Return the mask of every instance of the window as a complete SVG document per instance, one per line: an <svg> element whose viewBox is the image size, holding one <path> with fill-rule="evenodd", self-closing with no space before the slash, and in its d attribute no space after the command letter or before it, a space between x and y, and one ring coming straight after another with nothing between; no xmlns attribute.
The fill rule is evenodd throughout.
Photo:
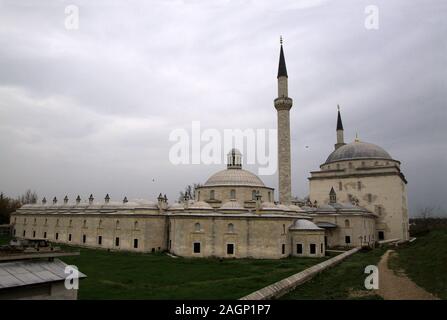
<svg viewBox="0 0 447 320"><path fill-rule="evenodd" d="M70 218L69 223L70 228L72 225L72 220Z"/></svg>
<svg viewBox="0 0 447 320"><path fill-rule="evenodd" d="M229 225L228 223L228 231L229 233L233 233L234 231L234 226L231 222Z"/></svg>
<svg viewBox="0 0 447 320"><path fill-rule="evenodd" d="M297 244L296 247L296 253L298 254L302 254L303 252L303 245L301 244Z"/></svg>
<svg viewBox="0 0 447 320"><path fill-rule="evenodd" d="M234 244L227 244L227 254L232 255L234 254Z"/></svg>
<svg viewBox="0 0 447 320"><path fill-rule="evenodd" d="M55 235L55 239L58 240L59 236L59 234L57 232Z"/></svg>
<svg viewBox="0 0 447 320"><path fill-rule="evenodd" d="M282 254L285 254L285 244L282 244L282 249L281 250Z"/></svg>
<svg viewBox="0 0 447 320"><path fill-rule="evenodd" d="M134 229L137 230L138 230L138 221L135 221L134 224Z"/></svg>
<svg viewBox="0 0 447 320"><path fill-rule="evenodd" d="M138 248L138 239L134 239L134 243L133 246L134 248Z"/></svg>
<svg viewBox="0 0 447 320"><path fill-rule="evenodd" d="M271 198L271 193L269 190L268 195L268 201L271 202L272 201Z"/></svg>
<svg viewBox="0 0 447 320"><path fill-rule="evenodd" d="M380 217L382 214L382 207L381 206L377 206L377 212Z"/></svg>
<svg viewBox="0 0 447 320"><path fill-rule="evenodd" d="M13 234L15 237L16 233L16 229L13 229Z"/></svg>
<svg viewBox="0 0 447 320"><path fill-rule="evenodd" d="M71 241L72 239L72 234L69 234L68 241Z"/></svg>
<svg viewBox="0 0 447 320"><path fill-rule="evenodd" d="M361 190L362 186L361 187L361 182L359 181L357 182L358 190Z"/></svg>
<svg viewBox="0 0 447 320"><path fill-rule="evenodd" d="M310 254L316 254L316 244L310 244Z"/></svg>
<svg viewBox="0 0 447 320"><path fill-rule="evenodd" d="M102 245L102 236L98 236L98 245Z"/></svg>
<svg viewBox="0 0 447 320"><path fill-rule="evenodd" d="M232 189L230 192L230 199L236 199L236 190Z"/></svg>
<svg viewBox="0 0 447 320"><path fill-rule="evenodd" d="M214 190L210 190L210 197L209 195L210 199L211 200L215 200L215 194Z"/></svg>
<svg viewBox="0 0 447 320"><path fill-rule="evenodd" d="M348 228L350 227L350 222L347 218L345 221L345 227Z"/></svg>
<svg viewBox="0 0 447 320"><path fill-rule="evenodd" d="M24 224L27 224L27 220L28 219L24 218Z"/></svg>
<svg viewBox="0 0 447 320"><path fill-rule="evenodd" d="M342 183L340 180L339 185L339 189L338 187L339 191L342 191L343 188Z"/></svg>
<svg viewBox="0 0 447 320"><path fill-rule="evenodd" d="M346 244L350 244L351 242L350 236L345 236L345 242Z"/></svg>
<svg viewBox="0 0 447 320"><path fill-rule="evenodd" d="M34 218L34 225L36 225L36 218Z"/></svg>
<svg viewBox="0 0 447 320"><path fill-rule="evenodd" d="M200 232L201 231L201 227L200 223L195 223L195 224L194 228L195 232Z"/></svg>
<svg viewBox="0 0 447 320"><path fill-rule="evenodd" d="M120 227L120 223L118 219L116 222L116 229L119 229Z"/></svg>
<svg viewBox="0 0 447 320"><path fill-rule="evenodd" d="M44 232L43 238L46 239L47 237L47 232Z"/></svg>
<svg viewBox="0 0 447 320"><path fill-rule="evenodd" d="M102 220L100 219L98 224L98 228L101 228L102 226Z"/></svg>
<svg viewBox="0 0 447 320"><path fill-rule="evenodd" d="M36 235L36 231L33 231L33 237L34 239Z"/></svg>
<svg viewBox="0 0 447 320"><path fill-rule="evenodd" d="M83 228L86 228L87 226L87 220L84 220L83 223Z"/></svg>
<svg viewBox="0 0 447 320"><path fill-rule="evenodd" d="M120 239L121 238L117 237L115 239L115 246L117 246L117 248L120 244Z"/></svg>
<svg viewBox="0 0 447 320"><path fill-rule="evenodd" d="M362 161L361 164L364 168L365 165L365 161Z"/></svg>
<svg viewBox="0 0 447 320"><path fill-rule="evenodd" d="M285 234L286 232L286 227L284 223L283 226L283 231L282 229L283 233L281 234Z"/></svg>
<svg viewBox="0 0 447 320"><path fill-rule="evenodd" d="M194 242L193 245L193 252L196 253L200 253L200 248L201 250L200 245L202 245L198 242Z"/></svg>
<svg viewBox="0 0 447 320"><path fill-rule="evenodd" d="M338 171L340 168L340 164L337 164L336 166Z"/></svg>
<svg viewBox="0 0 447 320"><path fill-rule="evenodd" d="M59 219L57 219L56 222L56 226L59 226Z"/></svg>
<svg viewBox="0 0 447 320"><path fill-rule="evenodd" d="M23 231L23 237L27 236L26 235L26 231L24 229Z"/></svg>
<svg viewBox="0 0 447 320"><path fill-rule="evenodd" d="M378 231L378 239L380 240L384 240L385 239L384 234L384 232L382 231Z"/></svg>
<svg viewBox="0 0 447 320"><path fill-rule="evenodd" d="M369 193L367 196L369 204L370 203L372 202L372 194Z"/></svg>
<svg viewBox="0 0 447 320"><path fill-rule="evenodd" d="M351 169L353 168L353 165L350 161L348 165L350 170Z"/></svg>
<svg viewBox="0 0 447 320"><path fill-rule="evenodd" d="M377 161L375 161L374 165L377 166L379 165L379 162Z"/></svg>
<svg viewBox="0 0 447 320"><path fill-rule="evenodd" d="M46 217L44 224L45 225L47 225L47 219Z"/></svg>

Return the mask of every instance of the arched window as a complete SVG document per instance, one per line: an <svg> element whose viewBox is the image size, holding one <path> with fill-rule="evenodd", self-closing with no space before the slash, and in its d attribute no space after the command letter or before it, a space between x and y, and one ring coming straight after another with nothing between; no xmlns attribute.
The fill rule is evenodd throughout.
<svg viewBox="0 0 447 320"><path fill-rule="evenodd" d="M200 232L201 231L201 227L200 223L195 223L194 228L195 232Z"/></svg>
<svg viewBox="0 0 447 320"><path fill-rule="evenodd" d="M43 224L47 225L47 223L48 219L46 217L45 219L45 223Z"/></svg>
<svg viewBox="0 0 447 320"><path fill-rule="evenodd" d="M72 225L72 220L70 218L69 223L70 228Z"/></svg>
<svg viewBox="0 0 447 320"><path fill-rule="evenodd" d="M228 231L229 233L233 233L234 231L234 225L231 223L229 223L228 226Z"/></svg>
<svg viewBox="0 0 447 320"><path fill-rule="evenodd" d="M256 190L252 190L252 200L256 200Z"/></svg>
<svg viewBox="0 0 447 320"><path fill-rule="evenodd" d="M34 218L34 224L36 224L36 218Z"/></svg>
<svg viewBox="0 0 447 320"><path fill-rule="evenodd" d="M341 180L339 183L339 191L342 191L343 187Z"/></svg>
<svg viewBox="0 0 447 320"><path fill-rule="evenodd" d="M100 218L98 225L99 228L103 227L102 226L102 221Z"/></svg>
<svg viewBox="0 0 447 320"><path fill-rule="evenodd" d="M284 223L283 225L283 234L287 233L286 232L286 227Z"/></svg>
<svg viewBox="0 0 447 320"><path fill-rule="evenodd" d="M350 227L350 223L349 219L346 219L345 222L345 227L348 227L346 228Z"/></svg>
<svg viewBox="0 0 447 320"><path fill-rule="evenodd" d="M137 230L138 228L138 221L135 221L134 224L134 229Z"/></svg>
<svg viewBox="0 0 447 320"><path fill-rule="evenodd" d="M87 220L83 220L83 228L86 228L87 226Z"/></svg>
<svg viewBox="0 0 447 320"><path fill-rule="evenodd" d="M215 194L214 190L210 190L210 200L214 200L215 198Z"/></svg>
<svg viewBox="0 0 447 320"><path fill-rule="evenodd" d="M236 190L234 189L233 188L230 192L230 199L236 199Z"/></svg>
<svg viewBox="0 0 447 320"><path fill-rule="evenodd" d="M59 226L59 219L57 219L56 222L56 226Z"/></svg>
<svg viewBox="0 0 447 320"><path fill-rule="evenodd" d="M116 229L119 229L120 223L120 222L118 219L116 222Z"/></svg>

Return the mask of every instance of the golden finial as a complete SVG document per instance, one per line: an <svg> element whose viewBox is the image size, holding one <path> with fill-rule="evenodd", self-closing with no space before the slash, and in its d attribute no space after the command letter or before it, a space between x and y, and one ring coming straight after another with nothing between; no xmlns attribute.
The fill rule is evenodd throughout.
<svg viewBox="0 0 447 320"><path fill-rule="evenodd" d="M281 35L280 37L280 45L284 44L283 43L283 39Z"/></svg>

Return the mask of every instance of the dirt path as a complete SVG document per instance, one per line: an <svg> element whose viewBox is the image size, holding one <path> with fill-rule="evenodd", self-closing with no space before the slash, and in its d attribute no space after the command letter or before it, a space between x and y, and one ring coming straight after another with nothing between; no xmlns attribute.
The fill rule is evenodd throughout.
<svg viewBox="0 0 447 320"><path fill-rule="evenodd" d="M389 256L396 253L392 250L388 250L382 257L378 265L379 271L379 290L376 292L386 300L437 300L439 299L414 283L414 282L404 275L396 275L393 270L388 268L388 264Z"/></svg>

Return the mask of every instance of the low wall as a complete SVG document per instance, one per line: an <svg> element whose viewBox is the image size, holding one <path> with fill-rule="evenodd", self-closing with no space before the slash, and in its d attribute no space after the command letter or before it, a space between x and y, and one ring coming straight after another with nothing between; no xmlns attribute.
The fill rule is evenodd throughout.
<svg viewBox="0 0 447 320"><path fill-rule="evenodd" d="M311 279L317 274L329 268L334 266L342 261L348 257L359 251L362 248L358 247L350 250L304 270L289 277L279 281L252 293L246 296L241 298L240 300L265 300L277 298L289 292L294 289L298 286L306 282Z"/></svg>

